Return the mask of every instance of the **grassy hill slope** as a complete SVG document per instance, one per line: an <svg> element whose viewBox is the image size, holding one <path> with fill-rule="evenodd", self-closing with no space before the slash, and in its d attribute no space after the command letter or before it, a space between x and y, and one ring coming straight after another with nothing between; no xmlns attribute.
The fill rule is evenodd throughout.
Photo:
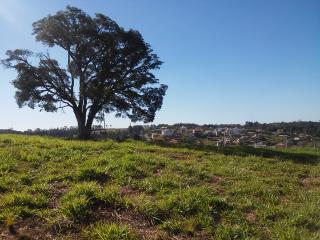
<svg viewBox="0 0 320 240"><path fill-rule="evenodd" d="M226 152L211 149L196 150L155 146L135 141L120 143L111 141L85 142L42 137L32 137L13 135L0 135L0 239L167 239L320 239L320 151L304 149L279 152L266 150L255 153L252 149L246 154L240 149L230 149Z"/></svg>

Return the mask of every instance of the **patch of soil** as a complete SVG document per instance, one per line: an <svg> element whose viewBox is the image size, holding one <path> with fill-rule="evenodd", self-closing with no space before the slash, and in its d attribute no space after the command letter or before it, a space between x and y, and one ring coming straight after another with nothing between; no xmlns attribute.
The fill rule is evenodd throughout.
<svg viewBox="0 0 320 240"><path fill-rule="evenodd" d="M51 198L49 205L49 208L57 208L59 200L63 194L67 192L69 187L65 184L61 182L56 181L51 184L52 189Z"/></svg>
<svg viewBox="0 0 320 240"><path fill-rule="evenodd" d="M215 187L220 194L223 194L225 191L224 187L221 185L223 184L221 184L224 179L224 177L218 175L214 175L210 178L209 183L209 184Z"/></svg>
<svg viewBox="0 0 320 240"><path fill-rule="evenodd" d="M217 184L219 184L223 179L223 177L217 175L213 175L211 178L210 183Z"/></svg>
<svg viewBox="0 0 320 240"><path fill-rule="evenodd" d="M246 214L245 212L245 217L247 221L252 223L256 221L257 218L255 213L253 212L247 212Z"/></svg>
<svg viewBox="0 0 320 240"><path fill-rule="evenodd" d="M300 179L300 183L303 187L308 188L320 188L320 176L316 176L318 177L309 177L303 178L301 181Z"/></svg>
<svg viewBox="0 0 320 240"><path fill-rule="evenodd" d="M161 176L162 170L163 169L156 169L156 172L155 170L154 175L159 176Z"/></svg>
<svg viewBox="0 0 320 240"><path fill-rule="evenodd" d="M152 225L140 215L131 210L121 211L117 211L113 209L108 208L106 209L99 209L97 212L97 218L94 220L99 221L114 222L120 224L126 224L137 233L140 237L140 239L147 240L154 240L171 239L175 239L170 237L164 232L158 229Z"/></svg>
<svg viewBox="0 0 320 240"><path fill-rule="evenodd" d="M125 186L120 189L120 193L121 195L132 196L134 197L139 195L140 191L139 193L139 190L131 186Z"/></svg>
<svg viewBox="0 0 320 240"><path fill-rule="evenodd" d="M180 152L170 152L162 154L164 155L164 156L173 160L188 160L190 157L191 156L190 153Z"/></svg>
<svg viewBox="0 0 320 240"><path fill-rule="evenodd" d="M13 225L9 227L3 226L5 225L0 226L0 239L3 240L17 240L21 239L28 240L35 240L54 239L54 237L51 232L49 227L45 222L40 219L36 218L28 218Z"/></svg>

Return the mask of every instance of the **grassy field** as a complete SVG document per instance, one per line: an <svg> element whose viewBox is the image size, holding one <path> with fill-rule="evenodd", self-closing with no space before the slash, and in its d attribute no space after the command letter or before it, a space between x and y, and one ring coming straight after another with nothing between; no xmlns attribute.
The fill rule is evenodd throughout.
<svg viewBox="0 0 320 240"><path fill-rule="evenodd" d="M296 149L288 151L258 150L243 148L215 149L207 148L200 149L163 147L133 141L119 143L111 141L89 141L63 140L54 138L11 135L0 135L0 239L108 239L112 240L155 239L314 239L320 239L320 151L309 149Z"/></svg>

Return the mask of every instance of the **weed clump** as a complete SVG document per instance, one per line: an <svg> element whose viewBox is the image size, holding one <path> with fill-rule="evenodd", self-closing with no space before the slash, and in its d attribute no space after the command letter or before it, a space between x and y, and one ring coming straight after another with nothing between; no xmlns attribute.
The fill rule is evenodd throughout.
<svg viewBox="0 0 320 240"><path fill-rule="evenodd" d="M12 144L13 142L13 140L9 138L5 138L5 140L4 138L2 142L5 144Z"/></svg>
<svg viewBox="0 0 320 240"><path fill-rule="evenodd" d="M48 202L48 200L45 196L41 195L32 195L27 193L21 192L15 192L13 193L7 194L2 201L5 206L8 207L24 206L32 209L37 208L41 208L46 206Z"/></svg>
<svg viewBox="0 0 320 240"><path fill-rule="evenodd" d="M162 208L162 206L143 195L139 197L139 198L135 204L136 211L140 214L141 214L146 218L153 224L158 224L162 222L168 217L168 213Z"/></svg>
<svg viewBox="0 0 320 240"><path fill-rule="evenodd" d="M97 224L92 226L88 229L85 232L85 236L87 239L106 240L137 240L139 239L136 234L132 232L132 231L128 226L124 225L120 225L113 223L99 223Z"/></svg>
<svg viewBox="0 0 320 240"><path fill-rule="evenodd" d="M206 188L202 187L196 187L195 188L183 189L172 193L168 197L163 204L165 209L169 212L177 214L184 216L192 215L201 212L207 213L212 211L216 204L220 204L222 200L218 200L215 195L211 191Z"/></svg>
<svg viewBox="0 0 320 240"><path fill-rule="evenodd" d="M61 205L60 207L63 214L70 219L76 222L82 222L86 221L90 218L92 214L92 210L94 206L101 202L101 189L96 182L86 182L84 183L76 184L68 193L64 195L61 201Z"/></svg>
<svg viewBox="0 0 320 240"><path fill-rule="evenodd" d="M83 167L79 169L78 170L75 175L75 180L84 181L92 181L103 182L107 181L108 177L108 176L105 171L105 170L92 167Z"/></svg>
<svg viewBox="0 0 320 240"><path fill-rule="evenodd" d="M74 185L72 189L62 197L60 208L63 214L68 218L76 222L86 222L93 216L94 210L100 207L111 207L113 208L128 207L130 204L126 199L121 196L118 188L114 187L107 187L104 189L101 188L97 182L85 182Z"/></svg>
<svg viewBox="0 0 320 240"><path fill-rule="evenodd" d="M1 200L0 205L0 209L5 209L2 211L0 211L0 215L6 219L8 215L9 215L11 220L12 216L19 217L27 217L36 214L38 209L41 209L47 206L49 200L43 195L38 194L36 195L32 195L28 193L22 192L12 192L14 193L9 193L4 196Z"/></svg>

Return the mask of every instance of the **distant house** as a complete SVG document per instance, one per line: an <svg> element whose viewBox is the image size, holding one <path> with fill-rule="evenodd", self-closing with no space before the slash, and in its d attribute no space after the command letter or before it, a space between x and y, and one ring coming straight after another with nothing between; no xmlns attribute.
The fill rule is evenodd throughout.
<svg viewBox="0 0 320 240"><path fill-rule="evenodd" d="M195 142L197 139L193 133L191 133L187 135L187 141L191 142Z"/></svg>
<svg viewBox="0 0 320 240"><path fill-rule="evenodd" d="M266 147L266 144L263 142L261 141L254 144L255 149L256 148L261 147Z"/></svg>
<svg viewBox="0 0 320 240"><path fill-rule="evenodd" d="M165 137L170 137L174 135L174 132L170 129L165 128L161 128L161 135Z"/></svg>
<svg viewBox="0 0 320 240"><path fill-rule="evenodd" d="M194 135L198 135L196 134L201 135L203 134L203 129L198 127L196 128L194 128L192 132L193 132Z"/></svg>
<svg viewBox="0 0 320 240"><path fill-rule="evenodd" d="M217 141L216 145L217 147L222 146L224 146L224 142L221 138L219 141Z"/></svg>
<svg viewBox="0 0 320 240"><path fill-rule="evenodd" d="M217 134L216 130L208 130L204 132L205 136L207 136L209 138L213 138L217 136Z"/></svg>
<svg viewBox="0 0 320 240"><path fill-rule="evenodd" d="M224 145L230 145L231 143L231 139L227 138L225 138L224 141Z"/></svg>
<svg viewBox="0 0 320 240"><path fill-rule="evenodd" d="M286 141L286 147L291 147L295 145L295 142L292 140L290 139Z"/></svg>
<svg viewBox="0 0 320 240"><path fill-rule="evenodd" d="M301 139L298 137L294 137L292 141L293 141L294 145L298 145L298 143L299 143Z"/></svg>
<svg viewBox="0 0 320 240"><path fill-rule="evenodd" d="M222 139L218 140L216 144L217 144L218 148L220 146L226 146L231 144L232 143L231 139L227 138Z"/></svg>
<svg viewBox="0 0 320 240"><path fill-rule="evenodd" d="M229 131L231 135L241 135L242 130L240 128L234 127L236 128L231 128Z"/></svg>
<svg viewBox="0 0 320 240"><path fill-rule="evenodd" d="M286 144L282 143L278 143L274 146L277 148L286 148Z"/></svg>
<svg viewBox="0 0 320 240"><path fill-rule="evenodd" d="M277 129L276 132L278 135L281 134L285 133L284 132L284 130L282 129Z"/></svg>
<svg viewBox="0 0 320 240"><path fill-rule="evenodd" d="M163 136L161 134L153 133L151 135L151 139L155 141L163 140Z"/></svg>
<svg viewBox="0 0 320 240"><path fill-rule="evenodd" d="M240 145L241 141L238 137L237 140L236 138L233 142L233 144Z"/></svg>
<svg viewBox="0 0 320 240"><path fill-rule="evenodd" d="M181 126L180 129L180 131L182 134L187 132L187 127L183 126Z"/></svg>
<svg viewBox="0 0 320 240"><path fill-rule="evenodd" d="M171 139L169 142L173 144L176 144L180 142L176 139Z"/></svg>
<svg viewBox="0 0 320 240"><path fill-rule="evenodd" d="M218 128L214 130L216 134L216 136L220 136L225 135L224 132L225 134L225 129L223 128Z"/></svg>

